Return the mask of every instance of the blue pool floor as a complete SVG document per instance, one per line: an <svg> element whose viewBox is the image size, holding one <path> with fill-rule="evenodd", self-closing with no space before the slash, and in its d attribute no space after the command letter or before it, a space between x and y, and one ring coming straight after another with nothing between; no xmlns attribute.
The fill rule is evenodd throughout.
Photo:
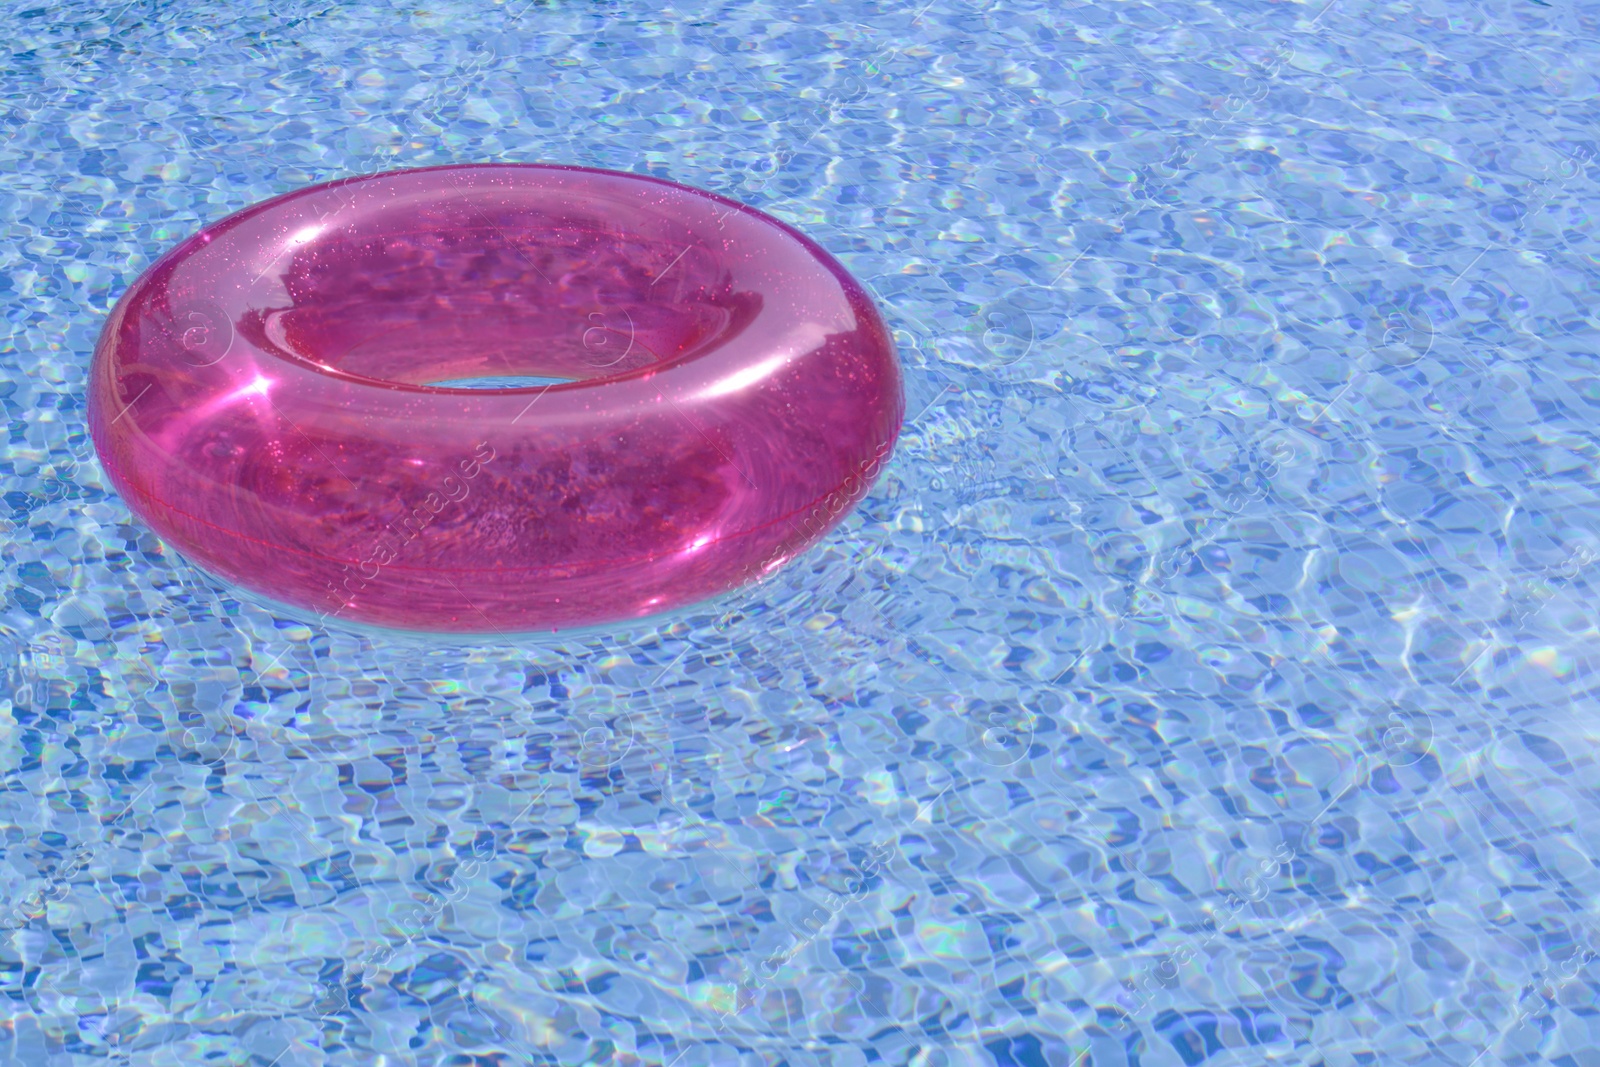
<svg viewBox="0 0 1600 1067"><path fill-rule="evenodd" d="M1598 561L1595 127L1600 5L1559 0L1264 3L807 2L178 3L3 5L8 49L0 66L0 396L8 421L1 517L0 1065L841 1065L1092 1067L1600 1064L1594 584ZM310 182L404 166L489 160L562 162L650 173L740 198L806 231L868 285L894 330L907 378L907 425L893 461L864 505L820 545L763 584L720 602L638 625L508 644L415 640L315 626L232 593L172 555L106 486L83 424L87 361L110 306L155 257L210 220Z"/></svg>

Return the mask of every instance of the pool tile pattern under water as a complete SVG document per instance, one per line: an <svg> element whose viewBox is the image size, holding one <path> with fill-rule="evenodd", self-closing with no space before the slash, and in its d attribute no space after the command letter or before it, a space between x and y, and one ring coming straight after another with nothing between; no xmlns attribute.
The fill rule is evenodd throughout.
<svg viewBox="0 0 1600 1067"><path fill-rule="evenodd" d="M732 3L691 8L605 3L4 5L0 206L6 413L0 759L4 759L0 1065L678 1064L1130 1065L1599 1064L1594 587L1597 560L1594 110L1600 11L1593 3L1404 4ZM85 364L110 304L153 258L208 220L312 180L459 160L555 161L643 171L734 195L806 229L875 290L902 346L910 417L899 453L867 503L813 553L730 601L615 631L488 646L447 645L317 628L239 599L173 557L107 491L82 425Z"/></svg>

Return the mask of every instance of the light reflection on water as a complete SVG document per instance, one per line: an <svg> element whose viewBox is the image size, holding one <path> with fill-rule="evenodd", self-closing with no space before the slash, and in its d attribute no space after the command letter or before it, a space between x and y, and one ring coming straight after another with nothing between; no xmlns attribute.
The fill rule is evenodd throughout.
<svg viewBox="0 0 1600 1067"><path fill-rule="evenodd" d="M420 10L351 5L6 10L19 41L4 64L6 411L4 672L3 1063L856 1063L860 1064L1585 1063L1594 1048L1593 599L1595 559L1592 123L1593 13L1581 7L1018 5L724 5L690 13L607 4L466 6L450 1ZM109 304L153 257L209 219L303 183L395 166L463 160L551 160L647 171L742 198L804 228L874 288L895 330L908 373L908 431L874 494L826 543L744 595L646 625L498 648L316 629L232 596L172 557L107 492L82 430L84 366Z"/></svg>

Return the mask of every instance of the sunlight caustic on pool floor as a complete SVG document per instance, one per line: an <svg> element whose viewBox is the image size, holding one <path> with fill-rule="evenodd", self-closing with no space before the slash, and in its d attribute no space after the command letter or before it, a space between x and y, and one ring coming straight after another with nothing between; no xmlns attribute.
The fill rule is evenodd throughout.
<svg viewBox="0 0 1600 1067"><path fill-rule="evenodd" d="M0 739L4 762L0 1065L726 1064L1092 1066L1596 1064L1595 650L1596 482L1595 7L1577 3L1410 4L722 3L692 8L561 2L402 5L288 2L5 6L12 45L0 69L6 456ZM85 367L110 305L157 255L227 212L316 180L468 159L565 162L651 173L742 199L804 230L870 286L894 329L907 379L907 430L872 494L824 543L739 596L646 623L515 645L418 641L309 625L218 587L170 553L109 490L84 434Z"/></svg>

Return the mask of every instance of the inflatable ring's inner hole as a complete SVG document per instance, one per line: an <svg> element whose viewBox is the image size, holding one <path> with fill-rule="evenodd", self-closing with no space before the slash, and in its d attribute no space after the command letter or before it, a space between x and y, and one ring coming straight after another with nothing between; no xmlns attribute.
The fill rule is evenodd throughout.
<svg viewBox="0 0 1600 1067"><path fill-rule="evenodd" d="M603 217L603 206L591 211L448 201L437 205L363 213L359 230L332 224L295 235L281 276L292 306L261 309L262 333L280 352L319 367L377 380L441 388L533 388L557 382L604 379L710 352L744 328L760 310L760 294L736 290L732 277L690 233L637 232Z"/></svg>

